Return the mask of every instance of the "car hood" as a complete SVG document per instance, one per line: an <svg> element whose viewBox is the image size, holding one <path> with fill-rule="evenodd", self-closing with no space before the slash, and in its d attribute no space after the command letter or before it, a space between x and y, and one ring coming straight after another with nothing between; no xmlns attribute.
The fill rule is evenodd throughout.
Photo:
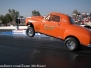
<svg viewBox="0 0 91 68"><path fill-rule="evenodd" d="M41 20L45 18L42 16L33 16L29 19L36 20Z"/></svg>

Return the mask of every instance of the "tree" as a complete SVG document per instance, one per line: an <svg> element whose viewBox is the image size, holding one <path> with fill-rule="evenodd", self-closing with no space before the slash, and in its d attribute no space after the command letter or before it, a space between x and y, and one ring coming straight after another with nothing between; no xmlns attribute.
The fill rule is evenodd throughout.
<svg viewBox="0 0 91 68"><path fill-rule="evenodd" d="M3 24L6 24L10 22L14 23L15 21L15 17L17 16L18 17L19 16L19 12L13 9L11 9L13 10L9 9L7 14L5 15L0 15L0 22L1 20Z"/></svg>
<svg viewBox="0 0 91 68"><path fill-rule="evenodd" d="M3 24L7 24L8 22L12 21L12 17L11 19L10 14L7 13L6 15L2 15L0 16L0 20L1 20Z"/></svg>
<svg viewBox="0 0 91 68"><path fill-rule="evenodd" d="M3 18L3 15L0 15L0 20L4 19Z"/></svg>
<svg viewBox="0 0 91 68"><path fill-rule="evenodd" d="M0 17L0 21L1 20L3 24L7 24L6 23L8 19L7 20L6 16L1 15Z"/></svg>
<svg viewBox="0 0 91 68"><path fill-rule="evenodd" d="M41 16L39 11L37 11L37 15L40 16Z"/></svg>
<svg viewBox="0 0 91 68"><path fill-rule="evenodd" d="M2 21L2 23L6 25L9 21L9 18L5 15Z"/></svg>
<svg viewBox="0 0 91 68"><path fill-rule="evenodd" d="M7 12L6 17L8 17L9 22L11 22L13 20L9 13L8 14Z"/></svg>
<svg viewBox="0 0 91 68"><path fill-rule="evenodd" d="M76 10L74 10L73 13L74 14L78 15L80 13Z"/></svg>
<svg viewBox="0 0 91 68"><path fill-rule="evenodd" d="M20 18L24 18L24 16L20 16Z"/></svg>
<svg viewBox="0 0 91 68"><path fill-rule="evenodd" d="M19 16L19 12L13 9L11 10L10 8L8 11L10 15L10 16L12 19L12 21L16 21L15 20L16 15L18 17Z"/></svg>
<svg viewBox="0 0 91 68"><path fill-rule="evenodd" d="M41 16L39 11L33 10L32 12L32 16Z"/></svg>

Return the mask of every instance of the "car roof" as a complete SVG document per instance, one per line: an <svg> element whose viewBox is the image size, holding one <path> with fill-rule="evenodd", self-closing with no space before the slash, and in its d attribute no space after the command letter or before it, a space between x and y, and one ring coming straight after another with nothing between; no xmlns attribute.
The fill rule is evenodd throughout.
<svg viewBox="0 0 91 68"><path fill-rule="evenodd" d="M69 16L67 14L55 12L51 12L50 14L61 16L63 15L64 16Z"/></svg>

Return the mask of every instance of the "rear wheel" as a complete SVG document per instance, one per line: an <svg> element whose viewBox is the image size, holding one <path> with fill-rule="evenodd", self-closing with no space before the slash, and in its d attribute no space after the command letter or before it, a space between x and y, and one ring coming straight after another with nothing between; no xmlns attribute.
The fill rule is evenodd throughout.
<svg viewBox="0 0 91 68"><path fill-rule="evenodd" d="M69 37L71 38L67 38L65 41L65 45L68 50L73 51L80 49L79 48L79 43L75 38Z"/></svg>
<svg viewBox="0 0 91 68"><path fill-rule="evenodd" d="M29 37L33 37L35 35L35 31L32 27L28 27L26 31L27 36Z"/></svg>

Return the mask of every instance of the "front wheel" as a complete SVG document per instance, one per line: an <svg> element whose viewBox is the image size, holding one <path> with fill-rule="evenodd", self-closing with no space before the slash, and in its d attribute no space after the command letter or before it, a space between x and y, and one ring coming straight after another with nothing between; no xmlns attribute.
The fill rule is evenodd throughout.
<svg viewBox="0 0 91 68"><path fill-rule="evenodd" d="M33 37L35 35L35 31L32 27L28 27L30 28L27 28L26 33L28 37Z"/></svg>
<svg viewBox="0 0 91 68"><path fill-rule="evenodd" d="M65 45L68 50L73 51L77 50L79 45L79 43L76 39L71 37L72 38L67 38L65 41Z"/></svg>

